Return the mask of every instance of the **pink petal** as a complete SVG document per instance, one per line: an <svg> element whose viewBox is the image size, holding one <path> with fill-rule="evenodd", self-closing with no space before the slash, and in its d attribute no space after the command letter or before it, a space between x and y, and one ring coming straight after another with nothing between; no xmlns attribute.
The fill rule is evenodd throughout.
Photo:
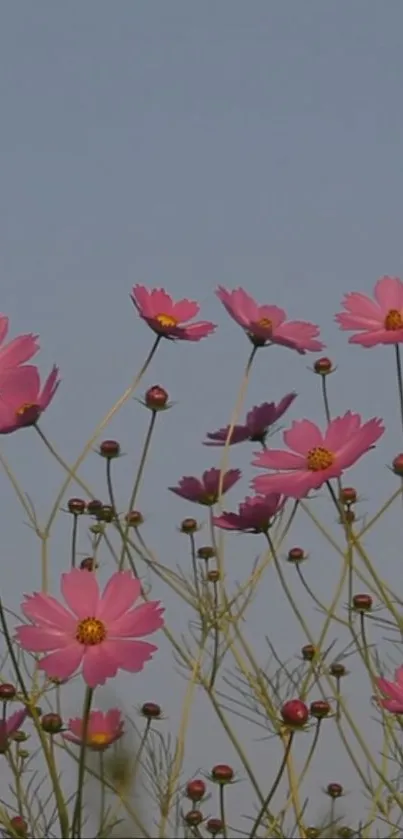
<svg viewBox="0 0 403 839"><path fill-rule="evenodd" d="M178 495L192 501L198 501L204 494L204 488L201 482L197 478L190 476L186 476L182 478L178 487L169 487L169 490Z"/></svg>
<svg viewBox="0 0 403 839"><path fill-rule="evenodd" d="M93 710L90 714L88 723L87 734L91 734L106 731L105 716L103 712L99 710Z"/></svg>
<svg viewBox="0 0 403 839"><path fill-rule="evenodd" d="M12 405L15 411L25 403L37 403L39 395L40 380L37 368L31 365L26 365L8 370L1 378L1 399L5 404Z"/></svg>
<svg viewBox="0 0 403 839"><path fill-rule="evenodd" d="M37 340L37 336L30 334L19 336L0 348L0 369L3 370L7 368L14 368L30 360L39 350L39 346Z"/></svg>
<svg viewBox="0 0 403 839"><path fill-rule="evenodd" d="M58 380L59 368L54 365L51 372L48 377L44 385L41 393L39 399L39 403L42 410L44 410L48 407L54 396L59 386L60 382Z"/></svg>
<svg viewBox="0 0 403 839"><path fill-rule="evenodd" d="M300 472L291 474L279 473L271 475L256 476L251 483L255 491L259 493L266 494L273 492L277 492L289 497L297 499L305 497L312 489L316 489L320 487L326 479L323 473L316 473L308 471L304 472Z"/></svg>
<svg viewBox="0 0 403 839"><path fill-rule="evenodd" d="M82 719L77 717L78 718L70 718L68 725L69 729L78 740L80 740L82 735L83 723ZM70 739L67 734L65 736Z"/></svg>
<svg viewBox="0 0 403 839"><path fill-rule="evenodd" d="M227 512L229 513L224 513L220 516L216 517L213 517L213 522L214 526L218 527L225 530L238 530L241 525L241 516L235 513Z"/></svg>
<svg viewBox="0 0 403 839"><path fill-rule="evenodd" d="M231 426L227 426L215 432L207 433L208 441L204 441L203 445L208 446L221 446L225 445L229 428ZM233 428L229 445L233 445L248 440L250 435L248 427L243 425L238 425Z"/></svg>
<svg viewBox="0 0 403 839"><path fill-rule="evenodd" d="M70 645L72 641L72 635L67 635L63 632L52 628L39 627L30 625L23 625L16 628L16 636L21 646L26 650L37 653L58 650Z"/></svg>
<svg viewBox="0 0 403 839"><path fill-rule="evenodd" d="M8 317L4 315L0 315L0 343L1 345L4 341L8 333L9 325L9 319Z"/></svg>
<svg viewBox="0 0 403 839"><path fill-rule="evenodd" d="M364 333L351 336L349 339L349 344L358 344L364 347L369 348L381 344L391 344L400 343L403 339L403 330L395 331L388 331L384 329L379 329L377 330L372 330Z"/></svg>
<svg viewBox="0 0 403 839"><path fill-rule="evenodd" d="M185 323L193 318L199 313L200 307L198 303L194 301L183 299L173 304L171 313L174 318L180 323Z"/></svg>
<svg viewBox="0 0 403 839"><path fill-rule="evenodd" d="M283 437L284 441L288 447L299 454L306 456L311 449L324 446L324 441L322 433L316 424L306 419L298 421L294 421L290 429L284 432Z"/></svg>
<svg viewBox="0 0 403 839"><path fill-rule="evenodd" d="M255 458L252 462L252 465L263 468L285 470L298 470L306 468L306 457L296 453L283 450L269 449L262 452L257 452Z"/></svg>
<svg viewBox="0 0 403 839"><path fill-rule="evenodd" d="M97 612L99 597L99 590L96 575L80 569L75 568L66 573L62 574L61 581L61 592L67 604L71 610L79 619L83 619L96 616Z"/></svg>
<svg viewBox="0 0 403 839"><path fill-rule="evenodd" d="M62 738L76 745L81 746L82 742L81 736L79 737L73 735L67 732L63 733L62 734Z"/></svg>
<svg viewBox="0 0 403 839"><path fill-rule="evenodd" d="M380 420L373 419L364 424L361 429L348 440L337 452L337 463L341 469L345 469L352 465L375 444L384 432L384 428Z"/></svg>
<svg viewBox="0 0 403 839"><path fill-rule="evenodd" d="M303 353L307 351L318 352L326 346L318 339L320 331L317 325L302 321L289 321L280 325L273 333L273 341L278 342L280 338L294 343L299 352Z"/></svg>
<svg viewBox="0 0 403 839"><path fill-rule="evenodd" d="M263 305L258 307L258 312L257 323L264 319L271 321L271 327L270 327L273 331L279 327L283 323L286 318L286 312L282 309L276 306L272 305Z"/></svg>
<svg viewBox="0 0 403 839"><path fill-rule="evenodd" d="M390 698L399 702L403 702L403 691L401 686L383 678L377 678L376 681L378 688L386 697Z"/></svg>
<svg viewBox="0 0 403 839"><path fill-rule="evenodd" d="M343 298L342 305L352 315L365 319L374 326L380 323L383 319L382 313L379 305L368 296L358 292L353 292L348 294Z"/></svg>
<svg viewBox="0 0 403 839"><path fill-rule="evenodd" d="M103 685L108 678L113 678L116 676L119 666L115 656L111 641L107 641L99 645L86 648L83 663L83 677L89 687L94 688L99 685Z"/></svg>
<svg viewBox="0 0 403 839"><path fill-rule="evenodd" d="M110 578L103 591L96 614L98 618L105 622L109 631L113 623L130 609L141 594L141 583L133 575L131 571L124 571L120 572L115 572Z"/></svg>
<svg viewBox="0 0 403 839"><path fill-rule="evenodd" d="M134 304L140 313L143 317L147 317L151 316L152 310L150 304L150 293L148 289L144 286L140 285L135 285L132 290L132 294L131 297Z"/></svg>
<svg viewBox="0 0 403 839"><path fill-rule="evenodd" d="M152 318L162 314L169 316L173 316L173 301L170 295L163 289L151 289L149 296L149 307Z"/></svg>
<svg viewBox="0 0 403 839"><path fill-rule="evenodd" d="M204 338L213 333L216 329L216 325L210 322L205 321L201 321L196 323L187 325L186 327L173 329L170 331L173 336L184 340L196 342Z"/></svg>
<svg viewBox="0 0 403 839"><path fill-rule="evenodd" d="M165 608L157 601L142 604L129 611L112 621L108 622L108 637L131 637L135 638L151 634L161 628L164 624L163 616Z"/></svg>
<svg viewBox="0 0 403 839"><path fill-rule="evenodd" d="M26 707L11 714L6 721L6 732L7 736L11 735L18 730L26 718L28 712Z"/></svg>
<svg viewBox="0 0 403 839"><path fill-rule="evenodd" d="M238 469L231 469L226 472L224 476L223 483L223 493L228 492L238 481L241 477L242 472ZM219 486L217 484L217 492Z"/></svg>
<svg viewBox="0 0 403 839"><path fill-rule="evenodd" d="M349 411L343 416L337 417L330 422L324 436L323 446L333 452L337 451L348 439L360 429L361 421L360 415Z"/></svg>
<svg viewBox="0 0 403 839"><path fill-rule="evenodd" d="M395 670L395 682L400 686L401 686L403 692L403 666L401 666Z"/></svg>
<svg viewBox="0 0 403 839"><path fill-rule="evenodd" d="M387 314L389 310L394 309L399 311L403 306L403 285L400 279L396 277L391 277L385 276L377 281L374 291L375 297L384 314Z"/></svg>
<svg viewBox="0 0 403 839"><path fill-rule="evenodd" d="M241 290L230 292L219 285L216 294L226 309L229 314L238 324L244 328L248 328L251 321L250 312L254 312L254 319L257 319L257 307L254 301L245 292L240 294Z"/></svg>
<svg viewBox="0 0 403 839"><path fill-rule="evenodd" d="M80 665L86 648L82 645L74 641L70 646L56 652L52 652L48 655L42 658L38 666L46 673L48 677L64 680L70 678L76 671Z"/></svg>
<svg viewBox="0 0 403 839"><path fill-rule="evenodd" d="M32 595L26 595L24 601L21 606L24 615L30 620L44 628L49 627L59 630L66 633L74 633L76 626L76 621L72 614L51 595L36 593Z"/></svg>
<svg viewBox="0 0 403 839"><path fill-rule="evenodd" d="M383 320L381 316L377 319L370 319L361 315L342 313L335 314L335 319L339 326L343 330L378 330L381 326L383 330Z"/></svg>
<svg viewBox="0 0 403 839"><path fill-rule="evenodd" d="M159 647L144 641L117 640L105 642L108 648L108 654L116 660L118 667L129 672L138 672L142 670L146 662L150 660Z"/></svg>
<svg viewBox="0 0 403 839"><path fill-rule="evenodd" d="M105 721L107 730L111 732L118 730L121 725L123 725L122 714L119 709L114 708L108 710L105 715Z"/></svg>

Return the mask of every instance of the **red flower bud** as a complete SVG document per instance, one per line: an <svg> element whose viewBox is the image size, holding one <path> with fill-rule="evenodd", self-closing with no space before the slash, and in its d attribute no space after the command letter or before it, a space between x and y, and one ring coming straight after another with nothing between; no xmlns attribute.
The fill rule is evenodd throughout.
<svg viewBox="0 0 403 839"><path fill-rule="evenodd" d="M307 706L301 699L294 699L285 702L281 709L281 715L285 724L292 727L302 727L307 722L309 715L309 711Z"/></svg>
<svg viewBox="0 0 403 839"><path fill-rule="evenodd" d="M168 394L165 389L158 385L154 385L148 389L145 395L145 403L148 408L153 411L161 410L167 407L168 398Z"/></svg>
<svg viewBox="0 0 403 839"><path fill-rule="evenodd" d="M333 662L330 666L330 671L331 675L338 679L341 678L346 675L347 672L345 667L342 663L338 662Z"/></svg>
<svg viewBox="0 0 403 839"><path fill-rule="evenodd" d="M233 780L234 776L234 772L232 768L228 765L224 764L218 764L213 767L211 773L211 777L214 782L221 784L225 784L229 783Z"/></svg>
<svg viewBox="0 0 403 839"><path fill-rule="evenodd" d="M86 570L90 572L91 572L95 571L98 567L98 565L95 558L93 557L87 557L80 561L80 569L82 570Z"/></svg>
<svg viewBox="0 0 403 839"><path fill-rule="evenodd" d="M143 524L144 520L143 516L141 512L137 510L132 510L126 514L126 520L127 524L131 526L136 528Z"/></svg>
<svg viewBox="0 0 403 839"><path fill-rule="evenodd" d="M289 550L287 558L288 561L297 563L303 561L306 557L304 550L300 547L294 547Z"/></svg>
<svg viewBox="0 0 403 839"><path fill-rule="evenodd" d="M116 512L111 505L103 504L100 510L96 513L97 520L102 522L109 523L113 521L116 517Z"/></svg>
<svg viewBox="0 0 403 839"><path fill-rule="evenodd" d="M315 361L314 366L314 371L318 374L322 375L326 375L333 371L333 365L331 360L327 357L322 357Z"/></svg>
<svg viewBox="0 0 403 839"><path fill-rule="evenodd" d="M184 820L188 826L196 827L202 823L203 819L203 814L198 810L193 810L193 809L184 815Z"/></svg>
<svg viewBox="0 0 403 839"><path fill-rule="evenodd" d="M13 699L16 695L16 689L14 685L9 683L5 683L0 685L0 700L6 701Z"/></svg>
<svg viewBox="0 0 403 839"><path fill-rule="evenodd" d="M10 819L10 824L14 833L19 837L26 837L28 834L28 825L26 821L22 817L17 815Z"/></svg>
<svg viewBox="0 0 403 839"><path fill-rule="evenodd" d="M357 490L353 487L345 487L341 489L339 500L343 504L348 506L356 502L358 497Z"/></svg>
<svg viewBox="0 0 403 839"><path fill-rule="evenodd" d="M206 823L205 827L210 834L214 837L223 831L224 825L221 819L217 818L210 818Z"/></svg>
<svg viewBox="0 0 403 839"><path fill-rule="evenodd" d="M86 509L88 514L91 515L97 515L100 510L101 510L103 505L101 500L96 499L88 501Z"/></svg>
<svg viewBox="0 0 403 839"><path fill-rule="evenodd" d="M56 734L60 732L63 727L63 721L59 714L55 713L48 713L43 716L41 720L41 726L43 731L50 734Z"/></svg>
<svg viewBox="0 0 403 839"><path fill-rule="evenodd" d="M403 477L403 453L399 453L394 459L392 463L392 467L395 474L399 476Z"/></svg>
<svg viewBox="0 0 403 839"><path fill-rule="evenodd" d="M311 661L314 659L316 652L316 648L311 644L307 644L301 649L301 653L302 657L305 661Z"/></svg>
<svg viewBox="0 0 403 839"><path fill-rule="evenodd" d="M317 719L321 719L329 715L331 709L330 705L327 701L323 700L316 700L311 703L310 707L310 711L311 715Z"/></svg>
<svg viewBox="0 0 403 839"><path fill-rule="evenodd" d="M370 611L372 607L373 603L372 597L368 594L358 594L353 596L353 605L355 610L361 612Z"/></svg>
<svg viewBox="0 0 403 839"><path fill-rule="evenodd" d="M343 788L341 784L334 782L330 783L329 783L326 789L326 793L333 799L341 797L343 794Z"/></svg>
<svg viewBox="0 0 403 839"><path fill-rule="evenodd" d="M181 523L180 529L182 533L188 534L192 534L197 531L198 527L197 521L193 518L185 518Z"/></svg>
<svg viewBox="0 0 403 839"><path fill-rule="evenodd" d="M197 802L201 800L204 796L206 791L206 786L205 782L201 779L195 779L188 782L186 786L186 794L189 799L193 802Z"/></svg>
<svg viewBox="0 0 403 839"><path fill-rule="evenodd" d="M142 715L149 719L155 719L161 717L161 709L159 705L155 703L151 702L147 702L142 705L141 711Z"/></svg>
<svg viewBox="0 0 403 839"><path fill-rule="evenodd" d="M86 504L84 500L80 498L70 498L67 505L69 512L75 515L80 515L84 513L86 508Z"/></svg>
<svg viewBox="0 0 403 839"><path fill-rule="evenodd" d="M115 440L104 440L100 445L100 455L108 459L112 459L118 457L120 453L120 444Z"/></svg>
<svg viewBox="0 0 403 839"><path fill-rule="evenodd" d="M211 546L202 546L198 549L197 554L198 558L205 560L206 562L215 557L215 549Z"/></svg>
<svg viewBox="0 0 403 839"><path fill-rule="evenodd" d="M220 577L220 573L218 569L213 569L207 572L207 579L209 582L216 583L219 581Z"/></svg>

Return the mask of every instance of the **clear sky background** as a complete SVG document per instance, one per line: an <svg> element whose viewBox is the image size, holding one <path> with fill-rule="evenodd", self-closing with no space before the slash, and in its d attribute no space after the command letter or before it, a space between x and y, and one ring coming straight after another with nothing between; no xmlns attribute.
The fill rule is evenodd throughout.
<svg viewBox="0 0 403 839"><path fill-rule="evenodd" d="M384 466L402 446L391 350L351 349L332 321L344 292L355 289L369 292L380 274L402 274L403 117L401 40L403 9L401 3L239 2L204 3L111 2L5 3L0 15L0 242L1 310L11 316L12 332L38 331L43 349L38 361L45 375L53 362L59 363L63 383L41 426L71 462L103 414L125 388L149 351L153 336L135 314L128 295L134 283L165 287L175 297L187 296L201 301L202 317L220 324L215 335L195 346L164 344L143 386L163 384L177 405L160 419L139 505L147 516L146 536L165 564L187 566L185 540L174 530L182 517L199 511L166 491L183 474L196 474L219 461L216 453L199 445L206 432L227 422L250 347L213 294L217 285L243 286L261 301L285 307L291 317L320 323L327 350L340 367L331 381L331 403L337 413L349 408L385 417L389 433L353 476L368 501L362 508L372 510L396 485ZM299 391L286 421L303 416L323 420L318 381L308 370L311 360L277 348L258 355L245 407ZM39 585L39 548L26 526L5 476L1 480L2 584L11 606L16 607L22 593ZM30 430L4 440L1 447L44 518L63 476ZM267 577L250 619L249 633L263 662L266 655L264 635L269 633L284 655L294 655L304 641L281 599L273 575ZM128 707L149 699L161 701L174 727L184 684L174 670L165 642L160 655L137 680L124 677L119 682ZM119 503L124 510L149 416L133 401L111 425L106 436L117 437L128 456L117 465ZM186 764L188 772L235 758L203 708L194 721ZM290 542L299 541L312 553L311 578L325 597L337 576L338 562L302 518ZM234 579L243 579L262 546L258 538L226 539ZM69 562L69 519L62 515L51 544L53 585ZM329 768L324 754L318 758L312 792L339 773L345 781L347 760L339 751ZM231 464L243 468L243 482L231 494L227 507L235 504L249 490L251 447L234 448ZM102 461L93 453L83 472L106 501ZM267 766L267 744L256 744L257 729L241 727L259 767ZM182 631L175 598L156 586L156 595L164 595L169 625ZM386 572L391 579L401 566L391 544L381 549ZM356 687L368 714L370 686L362 680ZM395 519L370 544L376 553ZM323 509L331 522L333 514L325 500ZM206 743L205 726L215 735ZM79 550L87 552L84 532Z"/></svg>

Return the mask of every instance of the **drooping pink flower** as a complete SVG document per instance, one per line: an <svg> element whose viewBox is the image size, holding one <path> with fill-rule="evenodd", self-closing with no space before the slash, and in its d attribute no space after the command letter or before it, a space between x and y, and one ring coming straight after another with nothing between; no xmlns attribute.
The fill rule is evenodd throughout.
<svg viewBox="0 0 403 839"><path fill-rule="evenodd" d="M235 425L232 432L229 445L233 445L245 441L264 442L271 426L275 424L286 411L296 397L296 393L289 393L277 405L273 402L266 402L258 406L253 407L248 413L244 424ZM224 446L227 438L229 425L214 432L207 433L208 440L203 443L207 446Z"/></svg>
<svg viewBox="0 0 403 839"><path fill-rule="evenodd" d="M306 419L294 422L289 430L283 433L284 441L291 451L270 449L266 451L257 453L253 465L277 471L273 474L256 476L251 482L255 492L263 493L278 492L297 499L303 498L313 489L317 489L329 480L340 476L344 470L351 466L364 454L371 449L384 432L384 426L380 419L374 418L363 424L360 415L349 411L344 416L332 419L323 435L317 425Z"/></svg>
<svg viewBox="0 0 403 839"><path fill-rule="evenodd" d="M253 533L266 533L275 518L284 507L286 499L279 494L274 493L264 496L246 497L244 501L240 504L238 513L226 512L219 516L213 518L214 524L221 529L239 531Z"/></svg>
<svg viewBox="0 0 403 839"><path fill-rule="evenodd" d="M9 434L21 428L34 425L53 399L60 382L58 378L59 369L54 366L41 391L39 372L35 366L27 365L15 368L0 376L0 434Z"/></svg>
<svg viewBox="0 0 403 839"><path fill-rule="evenodd" d="M124 726L120 710L116 709L111 709L105 713L99 710L91 710L88 720L86 736L86 743L88 747L95 751L102 751L115 742L123 736ZM63 738L81 747L83 742L84 728L84 719L80 718L73 718L69 720L68 731L63 734Z"/></svg>
<svg viewBox="0 0 403 839"><path fill-rule="evenodd" d="M49 595L37 593L25 596L22 611L31 624L17 627L16 636L22 648L33 653L48 653L39 661L39 666L49 677L64 680L69 678L82 666L82 675L88 686L93 688L116 676L119 668L134 673L142 670L146 662L150 660L157 647L138 638L153 633L163 626L163 608L159 601L151 601L132 608L141 593L141 584L130 571L114 572L101 595L95 574L79 569L73 569L61 576L61 591L68 608Z"/></svg>
<svg viewBox="0 0 403 839"><path fill-rule="evenodd" d="M39 351L38 336L33 334L25 334L18 336L6 344L4 342L7 336L9 327L9 318L4 315L0 315L0 375L11 369L18 367L28 361Z"/></svg>
<svg viewBox="0 0 403 839"><path fill-rule="evenodd" d="M11 714L8 718L0 720L0 752L6 748L8 739L10 737L20 728L27 715L27 708L22 708L22 709Z"/></svg>
<svg viewBox="0 0 403 839"><path fill-rule="evenodd" d="M363 293L354 292L347 294L341 303L347 311L335 314L335 319L342 330L349 331L358 330L357 334L353 335L349 338L349 343L362 345L367 348L382 344L395 344L403 342L403 281L396 277L384 276L378 280L374 288L375 301Z"/></svg>
<svg viewBox="0 0 403 839"><path fill-rule="evenodd" d="M241 287L231 291L219 286L216 294L230 315L244 330L254 345L259 347L272 344L278 344L296 350L299 354L304 354L308 351L315 352L322 350L325 345L317 339L319 335L319 327L309 322L301 321L286 321L286 312L277 306L269 305L259 305Z"/></svg>
<svg viewBox="0 0 403 839"><path fill-rule="evenodd" d="M212 468L204 472L201 479L191 476L186 476L182 477L177 487L169 487L170 490L179 496L193 502L208 506L212 506L217 502L218 498L220 478L220 469ZM222 495L232 488L236 482L240 479L241 473L239 469L230 469L223 475Z"/></svg>
<svg viewBox="0 0 403 839"><path fill-rule="evenodd" d="M380 677L375 680L378 688L385 698L381 698L377 699L378 703L386 710L396 714L403 714L403 665L395 670L395 681L393 682Z"/></svg>
<svg viewBox="0 0 403 839"><path fill-rule="evenodd" d="M131 298L139 314L158 335L174 340L198 341L212 333L217 328L212 322L202 321L191 324L187 323L198 314L200 308L198 303L185 299L176 302L162 289L148 289L141 285L135 285L132 290Z"/></svg>

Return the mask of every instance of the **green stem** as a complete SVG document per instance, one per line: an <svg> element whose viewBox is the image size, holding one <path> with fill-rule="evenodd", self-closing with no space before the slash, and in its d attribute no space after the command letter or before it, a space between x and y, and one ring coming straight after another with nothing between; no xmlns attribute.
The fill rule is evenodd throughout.
<svg viewBox="0 0 403 839"><path fill-rule="evenodd" d="M106 476L108 492L110 503L115 515L114 516L114 523L122 540L123 552L123 558L126 550L129 559L129 563L134 575L138 579L139 577L133 558L130 553L127 542L127 533L124 532L117 513L116 501L114 493L112 478L112 459L108 458L106 462ZM123 563L119 563L118 570L123 571Z"/></svg>
<svg viewBox="0 0 403 839"><path fill-rule="evenodd" d="M254 839L255 836L263 818L280 783L285 769L286 768L292 745L294 732L292 730L289 735L288 742L284 752L284 755L274 782L260 810L252 828L249 839Z"/></svg>
<svg viewBox="0 0 403 839"><path fill-rule="evenodd" d="M84 787L85 769L85 760L87 745L87 738L89 718L93 696L93 689L87 687L85 696L83 712L83 722L82 739L78 769L78 776L76 798L72 824L72 839L81 839L82 809Z"/></svg>
<svg viewBox="0 0 403 839"><path fill-rule="evenodd" d="M396 362L397 378L399 399L400 413L401 422L403 428L403 383L402 366L400 350L400 345L395 343L395 354Z"/></svg>
<svg viewBox="0 0 403 839"><path fill-rule="evenodd" d="M77 537L78 525L78 516L74 514L73 517L72 535L71 548L71 567L75 569L76 561Z"/></svg>
<svg viewBox="0 0 403 839"><path fill-rule="evenodd" d="M214 581L213 611L215 620L214 625L213 659L209 685L209 691L214 687L216 677L218 670L219 646L219 635L218 612L218 594L217 585Z"/></svg>
<svg viewBox="0 0 403 839"><path fill-rule="evenodd" d="M128 512L130 512L134 507L140 486L149 449L158 411L152 411L151 418L144 443L139 465L137 473L128 506ZM127 539L130 523L126 523L122 539L122 548L119 565L119 570L123 570L125 552L128 553Z"/></svg>

